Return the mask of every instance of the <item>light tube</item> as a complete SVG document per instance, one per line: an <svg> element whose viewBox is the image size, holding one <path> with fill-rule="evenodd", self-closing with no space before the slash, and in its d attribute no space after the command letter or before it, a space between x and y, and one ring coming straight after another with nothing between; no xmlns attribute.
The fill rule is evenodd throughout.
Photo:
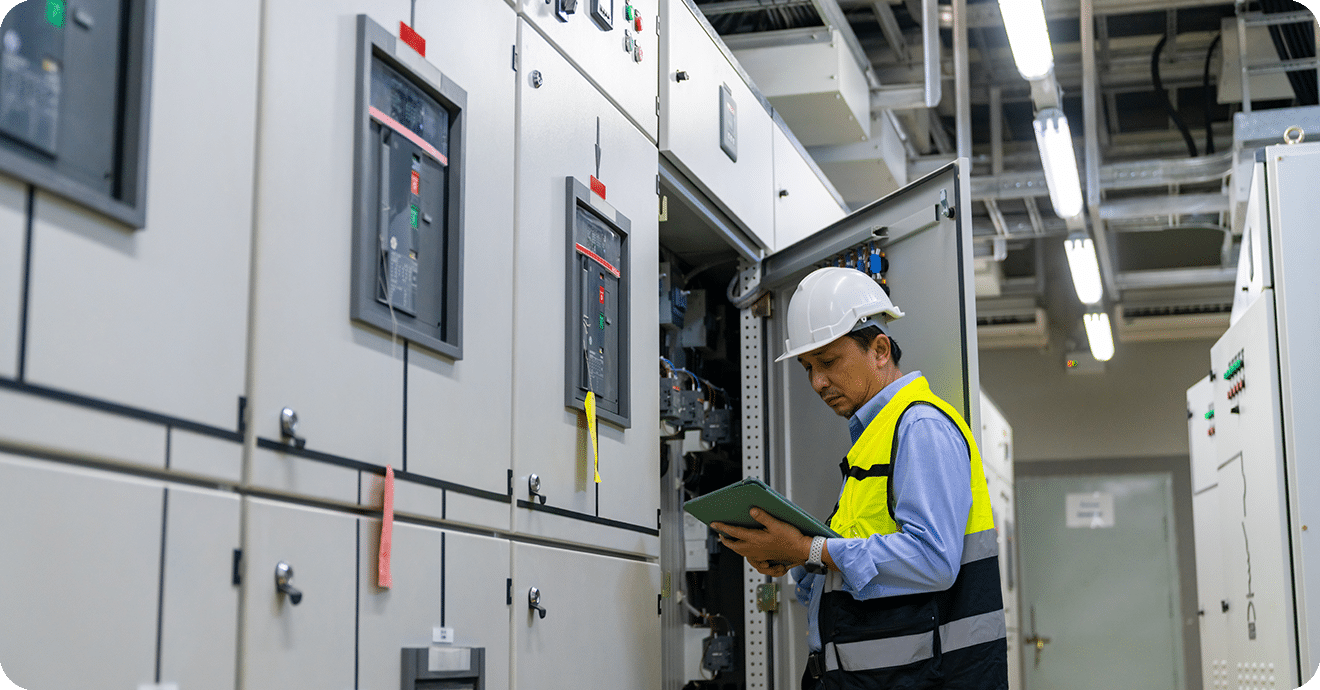
<svg viewBox="0 0 1320 690"><path fill-rule="evenodd" d="M1077 217L1082 212L1082 197L1077 164L1070 131L1066 117L1062 111L1056 108L1046 108L1038 113L1033 123L1051 201L1056 214L1062 219Z"/></svg>
<svg viewBox="0 0 1320 690"><path fill-rule="evenodd" d="M1099 361L1107 361L1111 359L1114 353L1114 346L1108 314L1101 312L1084 314L1084 324L1088 339L1091 352L1094 358Z"/></svg>
<svg viewBox="0 0 1320 690"><path fill-rule="evenodd" d="M1102 296L1102 282L1094 246L1092 239L1084 234L1078 233L1070 236L1065 243L1065 251L1074 286L1079 300L1085 304L1090 305L1100 303Z"/></svg>
<svg viewBox="0 0 1320 690"><path fill-rule="evenodd" d="M1012 52L1017 68L1022 76L1029 81L1045 77L1052 69L1053 57L1043 7L1042 0L999 0L1000 9Z"/></svg>

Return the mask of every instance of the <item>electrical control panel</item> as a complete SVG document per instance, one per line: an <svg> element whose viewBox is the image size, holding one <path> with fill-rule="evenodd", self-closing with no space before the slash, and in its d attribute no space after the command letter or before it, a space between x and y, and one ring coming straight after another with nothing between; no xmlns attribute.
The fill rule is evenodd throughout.
<svg viewBox="0 0 1320 690"><path fill-rule="evenodd" d="M357 128L352 318L456 359L461 358L461 263L462 251L463 127L467 93L380 26L363 16L359 17Z"/></svg>
<svg viewBox="0 0 1320 690"><path fill-rule="evenodd" d="M628 238L631 222L580 181L567 177L567 340L565 405L584 410L587 392L593 392L599 417L625 428L630 426L629 414L629 253Z"/></svg>
<svg viewBox="0 0 1320 690"><path fill-rule="evenodd" d="M719 109L720 147L732 161L736 162L738 157L738 143L737 106L730 88L727 84L721 84L719 94Z"/></svg>
<svg viewBox="0 0 1320 690"><path fill-rule="evenodd" d="M29 1L16 4L0 26L0 170L138 229L145 225L148 126L154 0L82 0L73 6L62 0Z"/></svg>

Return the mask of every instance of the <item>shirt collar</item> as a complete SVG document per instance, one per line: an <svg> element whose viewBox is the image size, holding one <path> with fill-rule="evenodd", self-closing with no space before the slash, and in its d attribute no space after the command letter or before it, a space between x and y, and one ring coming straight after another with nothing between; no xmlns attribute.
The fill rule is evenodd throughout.
<svg viewBox="0 0 1320 690"><path fill-rule="evenodd" d="M866 428L897 393L901 389L921 376L921 372L917 370L903 376L888 385L861 406L849 420L849 430L852 442L856 443Z"/></svg>

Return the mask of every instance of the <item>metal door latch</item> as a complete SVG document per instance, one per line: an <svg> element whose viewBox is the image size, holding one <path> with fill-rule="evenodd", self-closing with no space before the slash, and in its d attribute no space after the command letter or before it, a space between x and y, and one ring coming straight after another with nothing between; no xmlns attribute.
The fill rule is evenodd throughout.
<svg viewBox="0 0 1320 690"><path fill-rule="evenodd" d="M293 568L287 563L282 561L277 564L275 571L275 581L277 590L282 593L287 594L292 605L298 605L302 599L302 595L301 591L291 585L291 580L293 576Z"/></svg>
<svg viewBox="0 0 1320 690"><path fill-rule="evenodd" d="M306 439L297 435L298 415L292 408L286 407L281 410L280 417L280 429L282 437L293 441L296 448L300 450L304 448L306 444Z"/></svg>
<svg viewBox="0 0 1320 690"><path fill-rule="evenodd" d="M528 596L529 610L535 610L541 619L545 618L547 613L546 609L540 605L541 595L539 588L535 587L531 587L528 592Z"/></svg>
<svg viewBox="0 0 1320 690"><path fill-rule="evenodd" d="M528 486L529 494L533 500L539 499L540 505L545 505L547 500L546 496L541 493L541 481L538 474L531 474L528 479Z"/></svg>

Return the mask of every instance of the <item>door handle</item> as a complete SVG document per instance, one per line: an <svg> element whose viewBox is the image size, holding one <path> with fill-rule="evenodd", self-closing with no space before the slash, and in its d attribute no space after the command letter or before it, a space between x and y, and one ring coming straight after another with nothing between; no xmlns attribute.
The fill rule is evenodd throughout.
<svg viewBox="0 0 1320 690"><path fill-rule="evenodd" d="M290 584L293 574L293 569L288 563L281 561L276 565L275 572L275 580L277 591L286 594L289 598L292 605L298 605L302 599L302 592Z"/></svg>
<svg viewBox="0 0 1320 690"><path fill-rule="evenodd" d="M538 612L539 618L544 619L547 613L546 609L540 605L541 595L539 588L535 587L531 587L528 592L528 596L529 610L534 610Z"/></svg>
<svg viewBox="0 0 1320 690"><path fill-rule="evenodd" d="M534 500L539 499L540 505L545 505L547 500L546 496L541 493L541 480L538 474L531 474L528 478L528 488L530 497Z"/></svg>

